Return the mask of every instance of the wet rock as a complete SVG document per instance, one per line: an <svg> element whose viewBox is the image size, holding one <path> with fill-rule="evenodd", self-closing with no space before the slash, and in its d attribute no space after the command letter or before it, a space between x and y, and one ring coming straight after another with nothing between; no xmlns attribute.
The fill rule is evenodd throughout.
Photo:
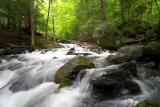
<svg viewBox="0 0 160 107"><path fill-rule="evenodd" d="M107 59L109 63L114 64L118 64L126 62L133 60L137 60L141 58L143 55L143 49L144 49L143 45L133 45L129 46L126 46L119 49L117 54L113 56L111 56Z"/></svg>
<svg viewBox="0 0 160 107"><path fill-rule="evenodd" d="M130 61L129 60L129 59L127 55L122 53L117 53L116 55L112 55L107 58L107 61L111 64L118 64L126 62Z"/></svg>
<svg viewBox="0 0 160 107"><path fill-rule="evenodd" d="M70 86L74 83L68 78L64 78L60 83L58 88L60 89L68 86Z"/></svg>
<svg viewBox="0 0 160 107"><path fill-rule="evenodd" d="M118 53L122 53L127 55L129 58L130 59L137 59L143 56L143 45L130 45L132 46L127 46L123 47L118 50Z"/></svg>
<svg viewBox="0 0 160 107"><path fill-rule="evenodd" d="M148 43L144 48L144 50L143 59L146 61L153 61L157 63L160 63L160 43L156 42L152 42Z"/></svg>
<svg viewBox="0 0 160 107"><path fill-rule="evenodd" d="M123 44L120 39L122 37L118 36L114 36L117 35L116 33L115 35L111 35L103 36L99 39L99 46L103 48L104 49L116 50L117 49L123 45ZM114 31L113 30L113 32L114 32Z"/></svg>
<svg viewBox="0 0 160 107"><path fill-rule="evenodd" d="M128 70L133 76L137 76L137 68L136 63L129 62L122 64L119 68L124 70Z"/></svg>
<svg viewBox="0 0 160 107"><path fill-rule="evenodd" d="M11 55L18 54L19 54L26 50L26 48L17 48L7 47L4 49L0 49L0 55L10 55L13 54Z"/></svg>
<svg viewBox="0 0 160 107"><path fill-rule="evenodd" d="M148 68L152 68L150 69L155 68L157 67L155 63L153 62L148 62L150 63L146 63L142 65L143 67Z"/></svg>
<svg viewBox="0 0 160 107"><path fill-rule="evenodd" d="M148 68L142 66L138 67L137 71L138 69L138 73L142 73L143 74L143 78L148 79L152 77L155 77L160 76L160 74L159 69L154 69Z"/></svg>
<svg viewBox="0 0 160 107"><path fill-rule="evenodd" d="M72 48L68 51L66 55L75 55L75 48L74 47Z"/></svg>
<svg viewBox="0 0 160 107"><path fill-rule="evenodd" d="M76 78L77 74L83 69L91 68L95 68L95 67L91 60L85 57L81 56L77 56L67 62L66 64L59 69L56 73L54 81L57 83L61 82L65 77L67 77L72 80Z"/></svg>
<svg viewBox="0 0 160 107"><path fill-rule="evenodd" d="M111 73L107 74L105 74L92 80L91 79L91 83L93 86L93 94L95 97L106 98L108 99L121 96L126 95L135 95L140 93L141 91L140 92L140 88L133 80L132 82L131 76L132 76L130 72L126 70L116 69L110 69ZM124 94L124 91L123 90L127 90Z"/></svg>

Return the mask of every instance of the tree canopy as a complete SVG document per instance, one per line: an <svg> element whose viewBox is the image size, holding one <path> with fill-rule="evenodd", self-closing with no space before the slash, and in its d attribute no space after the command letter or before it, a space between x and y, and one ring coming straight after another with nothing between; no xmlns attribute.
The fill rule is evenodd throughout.
<svg viewBox="0 0 160 107"><path fill-rule="evenodd" d="M127 32L133 34L135 33L135 28L141 28L148 25L151 26L160 26L160 1L156 0L32 0L33 6L34 31L43 34L46 38L50 38L54 36L57 38L64 38L71 39L88 40L93 41L104 35L116 30L118 28L121 32L123 29L122 35ZM29 0L0 0L0 28L13 28L29 30L31 27L30 10L31 6Z"/></svg>

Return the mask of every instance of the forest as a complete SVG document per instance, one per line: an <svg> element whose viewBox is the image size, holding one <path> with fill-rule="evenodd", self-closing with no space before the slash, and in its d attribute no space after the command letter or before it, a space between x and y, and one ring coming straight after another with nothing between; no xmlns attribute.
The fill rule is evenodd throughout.
<svg viewBox="0 0 160 107"><path fill-rule="evenodd" d="M102 37L107 36L108 40L112 45L116 40L111 39L120 38L116 42L122 42L121 38L136 38L141 39L146 36L159 36L160 16L160 1L156 0L96 0L27 0L4 0L6 1L1 1L0 6L0 29L14 29L18 31L24 30L29 32L33 32L35 34L39 34L47 39L55 38L60 39L66 39L79 40L89 42L99 43ZM107 44L101 44L105 49Z"/></svg>
<svg viewBox="0 0 160 107"><path fill-rule="evenodd" d="M160 22L160 0L0 0L0 107L160 107Z"/></svg>

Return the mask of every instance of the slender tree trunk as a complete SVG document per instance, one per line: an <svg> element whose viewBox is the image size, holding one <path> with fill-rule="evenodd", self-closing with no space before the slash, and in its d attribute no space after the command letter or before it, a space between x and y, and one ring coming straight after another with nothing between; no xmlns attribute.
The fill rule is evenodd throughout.
<svg viewBox="0 0 160 107"><path fill-rule="evenodd" d="M105 9L105 4L103 0L100 0L101 8L101 17L102 23L106 22L107 20Z"/></svg>
<svg viewBox="0 0 160 107"><path fill-rule="evenodd" d="M11 24L10 11L10 9L8 9L7 20L7 28L10 28Z"/></svg>
<svg viewBox="0 0 160 107"><path fill-rule="evenodd" d="M125 19L124 10L123 0L120 0L120 4L121 14L121 24L124 24L125 23Z"/></svg>
<svg viewBox="0 0 160 107"><path fill-rule="evenodd" d="M35 18L34 23L35 21L35 26L34 27L36 28L34 29L36 33L37 31L37 14L38 4L36 4L35 9L34 20ZM37 2L38 0L35 1Z"/></svg>
<svg viewBox="0 0 160 107"><path fill-rule="evenodd" d="M30 20L31 32L30 30L31 34L31 46L34 50L35 49L35 45L34 36L34 0L30 0Z"/></svg>
<svg viewBox="0 0 160 107"><path fill-rule="evenodd" d="M54 16L52 14L52 30L53 36L52 34L53 40L56 40L55 35L55 31L54 20Z"/></svg>
<svg viewBox="0 0 160 107"><path fill-rule="evenodd" d="M48 24L49 20L50 12L51 0L49 0L48 13L47 19L46 30L45 39L47 39L48 31Z"/></svg>
<svg viewBox="0 0 160 107"><path fill-rule="evenodd" d="M160 10L157 0L155 0L156 6L158 11L159 17L159 27L160 25Z"/></svg>

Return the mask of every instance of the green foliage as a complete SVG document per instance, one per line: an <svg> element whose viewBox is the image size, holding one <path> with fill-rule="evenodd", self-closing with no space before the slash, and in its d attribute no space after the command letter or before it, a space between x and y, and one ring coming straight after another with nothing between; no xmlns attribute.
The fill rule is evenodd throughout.
<svg viewBox="0 0 160 107"><path fill-rule="evenodd" d="M130 37L134 37L138 34L144 33L145 29L144 26L149 26L143 23L147 23L152 26L159 24L160 20L160 1L156 0L51 0L51 4L50 15L47 23L48 9L48 4L49 0L34 0L34 4L35 26L35 32L39 32L45 35L46 26L48 22L48 33L47 37L50 38L54 33L58 38L82 40L83 41L92 41L97 40L101 37L105 35L121 35ZM28 29L29 25L29 10L30 6L29 4L29 0L0 0L0 23L1 27L7 27L12 28L16 27L19 28Z"/></svg>

